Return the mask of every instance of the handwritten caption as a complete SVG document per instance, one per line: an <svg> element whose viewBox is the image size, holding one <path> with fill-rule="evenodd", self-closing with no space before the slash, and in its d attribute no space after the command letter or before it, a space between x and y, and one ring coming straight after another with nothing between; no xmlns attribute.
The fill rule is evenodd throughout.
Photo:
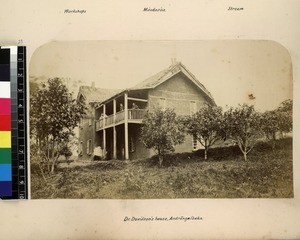
<svg viewBox="0 0 300 240"><path fill-rule="evenodd" d="M166 9L162 7L158 8L152 7L146 7L142 9L144 10L142 11L147 12L166 12Z"/></svg>
<svg viewBox="0 0 300 240"><path fill-rule="evenodd" d="M86 10L82 9L66 9L65 8L64 13L70 13L68 14L72 13L83 14L87 12Z"/></svg>
<svg viewBox="0 0 300 240"><path fill-rule="evenodd" d="M235 7L229 6L227 10L230 11L242 11L245 9L242 7Z"/></svg>
<svg viewBox="0 0 300 240"><path fill-rule="evenodd" d="M126 222L146 221L148 222L155 221L181 221L185 222L190 221L199 221L203 220L203 218L199 216L175 216L161 217L157 216L145 217L144 216L138 217L133 217L135 216L129 217L130 216L125 216L123 221Z"/></svg>

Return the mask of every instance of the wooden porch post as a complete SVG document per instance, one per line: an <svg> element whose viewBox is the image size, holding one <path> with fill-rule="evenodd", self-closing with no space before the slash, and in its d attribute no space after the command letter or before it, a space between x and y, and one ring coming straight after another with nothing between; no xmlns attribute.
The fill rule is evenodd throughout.
<svg viewBox="0 0 300 240"><path fill-rule="evenodd" d="M106 118L105 120L106 112L106 106L104 103L103 108L103 116L104 114L103 123L103 128L104 126L103 133L103 157L105 160L106 156L106 133L105 126Z"/></svg>
<svg viewBox="0 0 300 240"><path fill-rule="evenodd" d="M128 96L128 93L125 93L124 96L124 112L125 116L124 125L125 135L124 133L125 137L125 159L128 160L129 158L129 150L128 133L128 98L127 100Z"/></svg>
<svg viewBox="0 0 300 240"><path fill-rule="evenodd" d="M114 113L113 118L114 125L113 128L113 159L117 159L117 135L115 123L116 117L116 99L114 99L113 102L113 115Z"/></svg>

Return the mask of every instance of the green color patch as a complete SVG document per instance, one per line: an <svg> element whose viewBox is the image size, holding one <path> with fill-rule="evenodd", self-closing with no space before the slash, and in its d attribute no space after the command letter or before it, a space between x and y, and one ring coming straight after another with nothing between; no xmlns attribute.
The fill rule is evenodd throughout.
<svg viewBox="0 0 300 240"><path fill-rule="evenodd" d="M0 148L0 164L10 164L11 162L11 149L9 148Z"/></svg>

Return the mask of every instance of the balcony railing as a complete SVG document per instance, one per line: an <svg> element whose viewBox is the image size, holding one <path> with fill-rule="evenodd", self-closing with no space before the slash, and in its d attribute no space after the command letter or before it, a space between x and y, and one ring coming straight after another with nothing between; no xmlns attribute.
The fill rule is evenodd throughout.
<svg viewBox="0 0 300 240"><path fill-rule="evenodd" d="M104 119L99 119L101 120L96 121L96 127L97 131L98 129L102 129L104 125L103 122L104 124Z"/></svg>
<svg viewBox="0 0 300 240"><path fill-rule="evenodd" d="M121 111L116 113L116 116L115 123L118 123L124 120L125 118L125 111L123 110Z"/></svg>
<svg viewBox="0 0 300 240"><path fill-rule="evenodd" d="M114 123L113 119L114 121L113 115L110 115L106 117L105 120L105 126L108 126L113 124Z"/></svg>
<svg viewBox="0 0 300 240"><path fill-rule="evenodd" d="M128 119L139 120L144 118L146 113L146 110L144 109L129 109L128 112Z"/></svg>
<svg viewBox="0 0 300 240"><path fill-rule="evenodd" d="M106 119L100 119L97 121L96 122L96 130L100 130L101 129L105 127L103 126L108 126L115 124L116 124L125 120L125 112L124 110L116 113L115 118L115 123L114 120L114 115L110 115L106 117L104 118ZM129 109L128 112L128 120L130 123L130 120L142 120L144 117L146 113L146 109ZM105 121L105 125L104 125L104 121Z"/></svg>

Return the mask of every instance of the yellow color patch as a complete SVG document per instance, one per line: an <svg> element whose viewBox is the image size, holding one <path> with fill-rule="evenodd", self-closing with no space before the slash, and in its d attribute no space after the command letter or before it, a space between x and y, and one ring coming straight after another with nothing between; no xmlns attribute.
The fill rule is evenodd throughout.
<svg viewBox="0 0 300 240"><path fill-rule="evenodd" d="M11 131L0 131L0 148L11 148Z"/></svg>

